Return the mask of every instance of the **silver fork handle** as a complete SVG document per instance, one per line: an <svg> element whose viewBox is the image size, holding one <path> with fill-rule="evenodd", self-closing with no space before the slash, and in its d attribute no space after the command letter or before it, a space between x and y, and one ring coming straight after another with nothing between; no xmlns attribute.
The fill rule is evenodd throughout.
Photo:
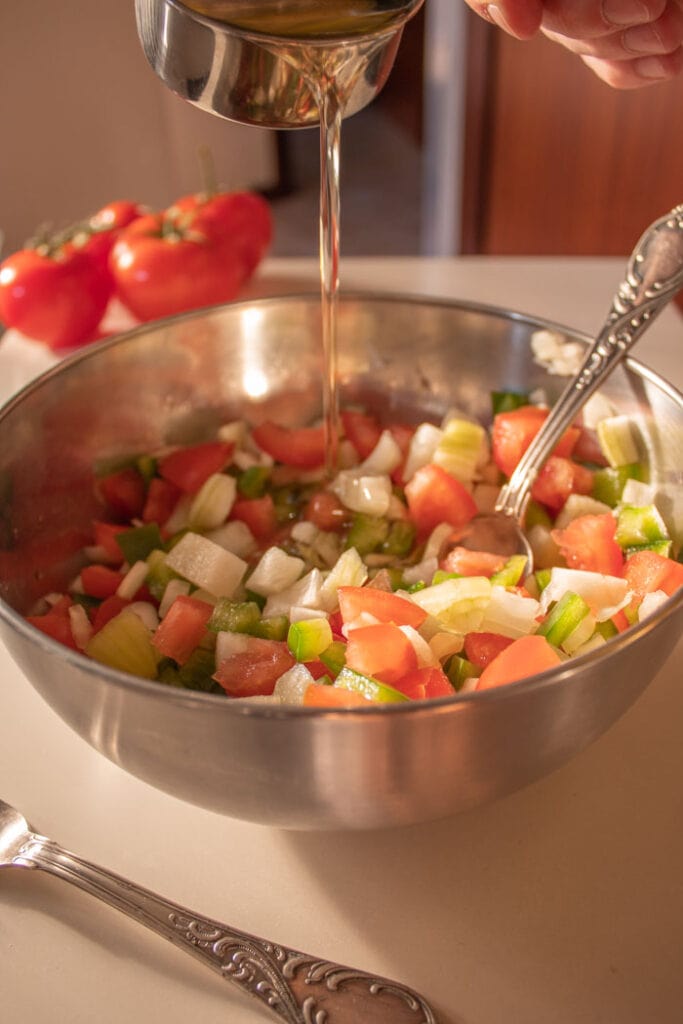
<svg viewBox="0 0 683 1024"><path fill-rule="evenodd" d="M195 913L69 852L48 838L30 832L26 842L12 861L15 866L41 869L64 880L122 912L196 958L227 980L231 981L289 1024L373 1024L437 1024L433 1011L417 993L397 983L348 967L322 960L231 928Z"/></svg>
<svg viewBox="0 0 683 1024"><path fill-rule="evenodd" d="M604 326L589 349L577 374L567 386L500 493L496 510L518 519L522 516L525 501L539 469L592 393L600 386L683 285L683 205L679 205L651 225L640 238L628 262L624 279L618 288Z"/></svg>

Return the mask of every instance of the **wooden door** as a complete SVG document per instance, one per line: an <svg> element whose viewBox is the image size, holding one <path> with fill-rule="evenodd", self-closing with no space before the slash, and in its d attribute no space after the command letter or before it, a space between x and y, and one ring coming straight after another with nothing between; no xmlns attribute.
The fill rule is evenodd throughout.
<svg viewBox="0 0 683 1024"><path fill-rule="evenodd" d="M635 91L617 92L600 82L576 57L542 37L523 44L471 18L467 151L465 182L463 252L505 255L620 255L628 253L647 224L683 200L683 78Z"/></svg>

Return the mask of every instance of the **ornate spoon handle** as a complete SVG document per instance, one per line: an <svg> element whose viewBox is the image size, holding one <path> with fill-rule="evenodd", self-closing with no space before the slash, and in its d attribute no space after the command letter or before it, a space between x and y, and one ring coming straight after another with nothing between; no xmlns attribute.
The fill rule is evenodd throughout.
<svg viewBox="0 0 683 1024"><path fill-rule="evenodd" d="M683 285L683 205L679 205L666 215L654 222L642 235L628 262L625 278L619 286L602 329L589 349L579 371L567 386L542 427L518 464L505 487L501 490L496 510L520 519L526 497L541 466L587 399L603 382Z"/></svg>
<svg viewBox="0 0 683 1024"><path fill-rule="evenodd" d="M165 938L253 996L288 1024L405 1024L437 1024L434 1012L418 994L399 984L358 970L322 960L231 928L197 914L67 851L48 838L29 832L26 840L11 861L12 866L38 868L57 876L121 911Z"/></svg>

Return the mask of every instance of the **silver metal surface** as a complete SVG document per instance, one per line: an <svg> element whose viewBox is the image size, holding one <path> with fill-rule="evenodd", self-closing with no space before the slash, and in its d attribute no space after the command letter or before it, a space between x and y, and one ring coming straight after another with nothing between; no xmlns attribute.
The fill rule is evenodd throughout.
<svg viewBox="0 0 683 1024"><path fill-rule="evenodd" d="M287 1024L308 1024L319 1020L329 1024L413 1024L438 1024L434 1012L420 995L398 983L282 946L278 943L231 928L171 902L62 848L55 842L32 831L23 815L0 799L0 867L40 869L71 884L120 911L172 943L245 991Z"/></svg>
<svg viewBox="0 0 683 1024"><path fill-rule="evenodd" d="M679 638L683 616L683 592L668 601L650 618L597 650L543 675L505 687L435 701L337 711L244 704L224 697L171 689L109 669L55 643L29 625L22 616L42 592L63 587L82 564L81 546L90 539L90 520L100 512L92 491L95 460L156 449L164 443L209 439L221 423L239 416L301 425L321 415L320 300L316 294L239 303L154 324L83 350L28 387L0 411L0 636L35 689L82 738L125 770L178 798L239 818L296 829L359 829L404 824L448 815L506 794L552 771L608 728L644 690ZM342 295L339 308L339 369L342 403L367 405L386 418L416 423L458 407L485 422L490 419L490 390L544 388L552 403L564 384L534 362L529 339L541 327L576 342L575 333L539 320L475 305L391 297ZM683 492L683 397L655 375L629 358L612 372L604 392L619 411L636 416L652 480L676 504Z"/></svg>
<svg viewBox="0 0 683 1024"><path fill-rule="evenodd" d="M345 116L352 115L370 103L384 86L393 65L405 21L419 9L424 0L405 0L405 17L386 30L367 36L354 36L337 39L309 39L302 41L239 29L192 11L176 0L135 0L138 31L143 50L153 70L171 90L200 108L225 118L243 123L274 128L295 128L319 125L316 82L323 77L334 78ZM303 68L317 69L317 74L304 73Z"/></svg>

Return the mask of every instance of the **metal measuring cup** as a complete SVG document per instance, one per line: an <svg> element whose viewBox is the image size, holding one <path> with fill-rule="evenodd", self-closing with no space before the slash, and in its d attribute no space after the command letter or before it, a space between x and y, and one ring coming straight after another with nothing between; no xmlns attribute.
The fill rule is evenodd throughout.
<svg viewBox="0 0 683 1024"><path fill-rule="evenodd" d="M195 12L176 0L134 0L138 30L144 53L155 72L172 91L203 109L237 122L272 128L295 128L319 125L319 114L314 85L314 77L332 72L346 117L368 105L383 88L393 65L405 22L418 10L424 0L407 0L390 26L362 35L298 39L242 29Z"/></svg>

